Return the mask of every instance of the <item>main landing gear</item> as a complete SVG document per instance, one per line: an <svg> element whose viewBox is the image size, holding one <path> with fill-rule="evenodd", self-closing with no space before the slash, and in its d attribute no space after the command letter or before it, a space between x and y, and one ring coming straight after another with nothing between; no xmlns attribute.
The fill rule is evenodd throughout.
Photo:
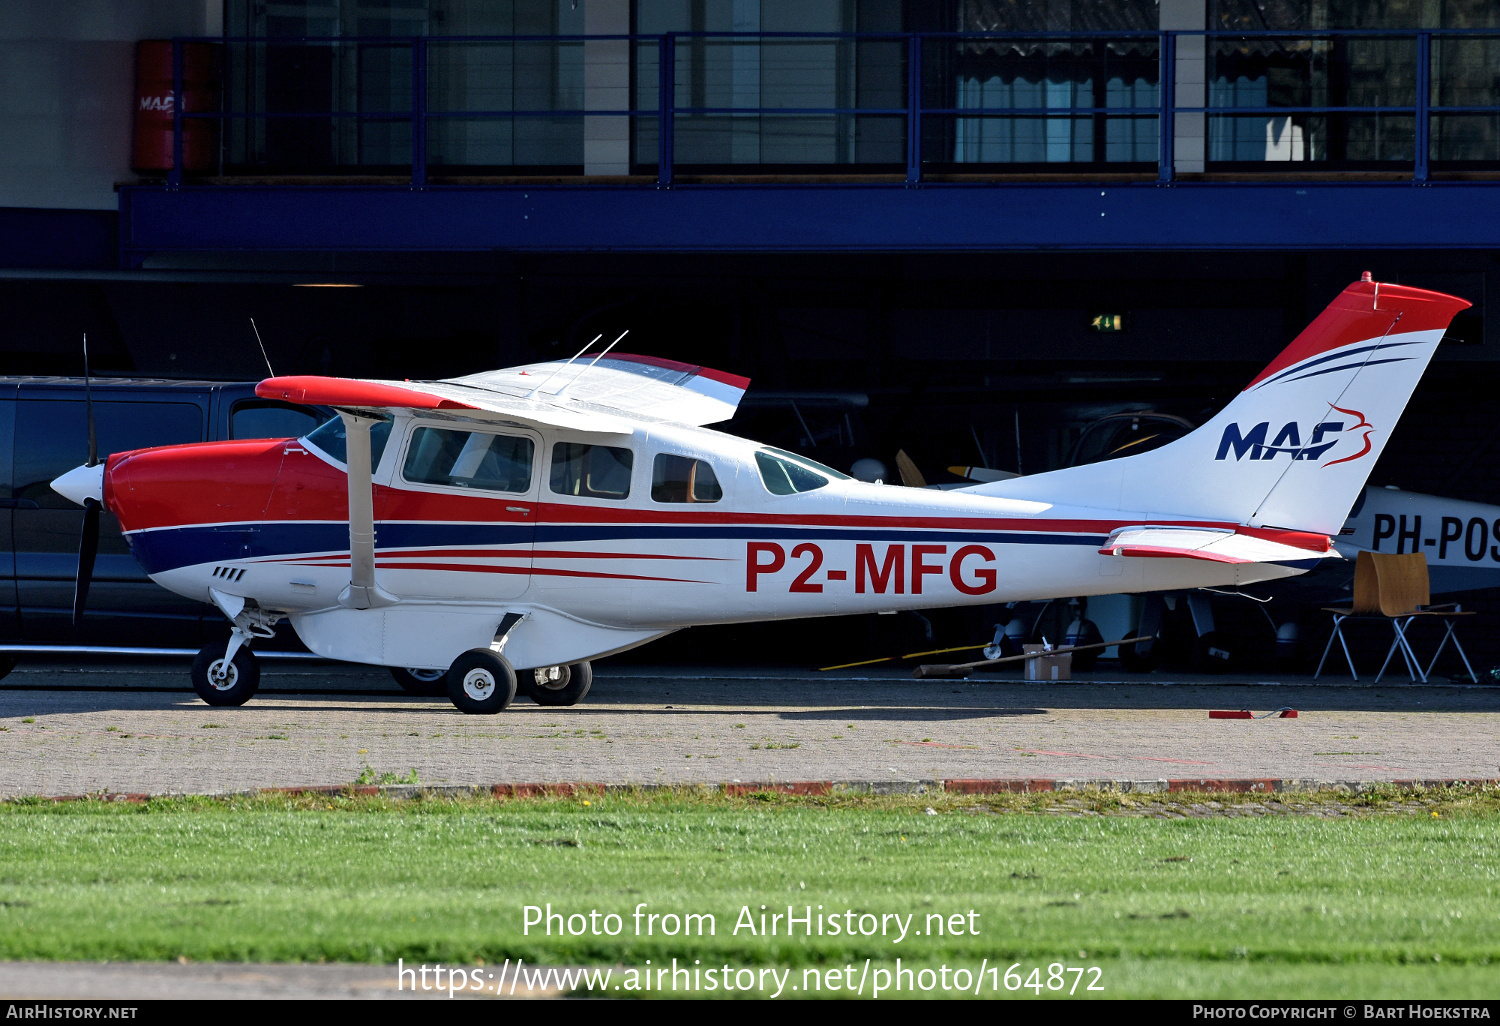
<svg viewBox="0 0 1500 1026"><path fill-rule="evenodd" d="M586 696L592 684L592 665L587 662L515 671L504 657L490 649L473 649L457 658L444 676L448 696L456 708L467 714L496 714L507 708L518 691L542 706L573 706ZM398 681L402 680L401 671L392 670ZM420 682L415 671L404 671Z"/></svg>

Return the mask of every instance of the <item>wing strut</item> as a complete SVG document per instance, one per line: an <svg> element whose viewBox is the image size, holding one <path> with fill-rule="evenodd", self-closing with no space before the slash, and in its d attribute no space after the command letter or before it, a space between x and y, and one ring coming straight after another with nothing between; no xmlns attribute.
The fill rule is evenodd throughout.
<svg viewBox="0 0 1500 1026"><path fill-rule="evenodd" d="M393 604L398 599L378 586L375 579L375 539L371 455L371 427L379 422L374 418L341 410L339 414L345 425L350 547L350 584L339 596L339 603L348 608L365 609Z"/></svg>

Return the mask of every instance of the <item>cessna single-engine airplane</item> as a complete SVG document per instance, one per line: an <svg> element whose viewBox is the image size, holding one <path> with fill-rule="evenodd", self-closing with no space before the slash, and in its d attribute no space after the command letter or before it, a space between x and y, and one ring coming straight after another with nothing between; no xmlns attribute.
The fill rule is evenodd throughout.
<svg viewBox="0 0 1500 1026"><path fill-rule="evenodd" d="M1369 279L1348 288L1212 420L1174 443L1136 456L945 492L863 483L807 459L702 427L731 417L749 382L732 374L640 356L602 354L430 382L272 376L256 389L262 397L329 405L340 414L302 439L178 445L116 454L58 478L55 490L90 509L80 553L79 605L90 571L88 524L102 505L117 514L134 555L156 583L218 607L233 624L230 642L205 648L192 669L196 692L211 705L242 705L255 691L259 674L249 644L285 617L313 653L445 681L448 698L465 713L499 713L522 688L542 704L572 705L589 689L592 661L693 625L1252 583L1296 574L1330 557L1336 535L1462 299Z"/></svg>

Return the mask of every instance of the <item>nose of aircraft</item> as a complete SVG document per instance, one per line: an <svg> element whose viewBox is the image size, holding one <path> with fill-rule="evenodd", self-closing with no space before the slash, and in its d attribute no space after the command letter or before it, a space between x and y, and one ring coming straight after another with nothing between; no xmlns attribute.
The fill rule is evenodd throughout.
<svg viewBox="0 0 1500 1026"><path fill-rule="evenodd" d="M67 472L51 482L53 490L76 504L83 506L88 498L102 503L105 466L102 462L92 466L85 464Z"/></svg>

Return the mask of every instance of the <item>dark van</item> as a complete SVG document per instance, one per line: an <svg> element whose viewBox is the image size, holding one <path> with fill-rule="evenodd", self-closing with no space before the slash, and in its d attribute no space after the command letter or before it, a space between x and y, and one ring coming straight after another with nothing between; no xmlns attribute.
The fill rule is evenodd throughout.
<svg viewBox="0 0 1500 1026"><path fill-rule="evenodd" d="M206 632L222 633L223 617L208 606L176 595L152 583L130 554L114 515L102 513L98 554L83 623L76 630L70 621L83 510L50 489L50 481L88 459L84 382L82 378L0 377L0 612L0 644L198 648L207 642ZM327 418L332 411L255 397L253 383L135 379L94 379L92 393L99 456L151 446L213 440L302 436Z"/></svg>

